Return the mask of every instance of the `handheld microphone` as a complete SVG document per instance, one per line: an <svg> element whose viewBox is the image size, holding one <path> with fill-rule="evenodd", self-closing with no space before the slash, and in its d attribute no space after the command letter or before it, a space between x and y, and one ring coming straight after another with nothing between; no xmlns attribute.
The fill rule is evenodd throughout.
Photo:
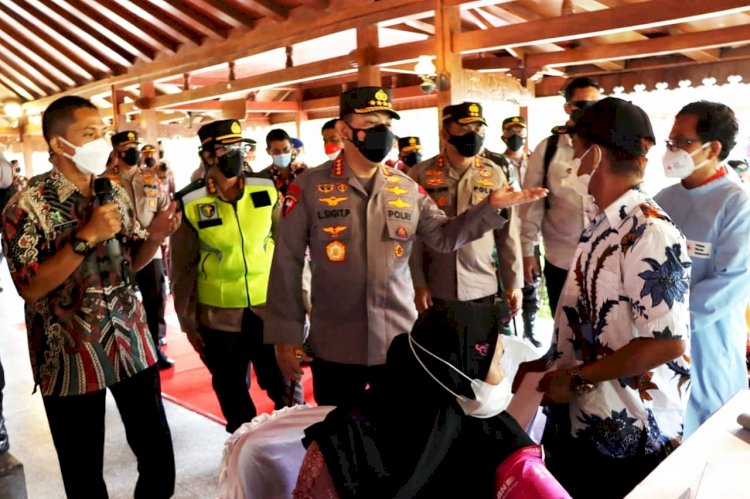
<svg viewBox="0 0 750 499"><path fill-rule="evenodd" d="M100 204L101 205L113 202L114 198L113 192L112 183L110 179L105 177L98 177L94 179L94 192Z"/></svg>
<svg viewBox="0 0 750 499"><path fill-rule="evenodd" d="M132 274L128 260L124 256L122 250L122 246L116 235L115 237L105 242L107 249L107 253L110 260L115 265L119 262L121 268L121 272L124 283L129 286L132 282ZM100 205L104 205L115 201L111 179L104 177L97 177L94 180L93 190Z"/></svg>

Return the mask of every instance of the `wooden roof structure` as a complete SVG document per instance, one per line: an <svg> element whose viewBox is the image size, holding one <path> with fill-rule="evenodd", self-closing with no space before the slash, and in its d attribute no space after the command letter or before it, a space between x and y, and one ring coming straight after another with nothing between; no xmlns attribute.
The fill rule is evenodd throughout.
<svg viewBox="0 0 750 499"><path fill-rule="evenodd" d="M0 134L22 139L40 135L39 114L52 100L66 93L90 97L117 128L137 126L154 136L166 135L224 115L242 118L249 124L266 124L336 116L339 92L352 85L379 84L393 89L396 109L445 105L463 99L467 89L462 77L467 70L503 73L537 96L556 94L568 76L591 75L607 89L641 83L652 89L660 81L672 86L687 78L697 84L708 75L721 83L734 74L750 82L750 4L735 0L374 0L3 0L0 4ZM438 74L451 84L428 96L421 92L414 65L420 55L433 56ZM2 103L10 100L21 102L25 113L20 118L5 116ZM37 139L27 147L41 148Z"/></svg>

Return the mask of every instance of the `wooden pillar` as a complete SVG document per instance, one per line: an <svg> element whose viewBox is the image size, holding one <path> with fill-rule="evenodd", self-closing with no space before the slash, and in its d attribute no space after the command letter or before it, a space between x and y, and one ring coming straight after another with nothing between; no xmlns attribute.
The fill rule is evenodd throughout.
<svg viewBox="0 0 750 499"><path fill-rule="evenodd" d="M299 138L302 136L301 123L308 120L308 113L302 109L303 90L299 88L296 92L297 102L298 109L297 109L295 121L296 131L296 137Z"/></svg>
<svg viewBox="0 0 750 499"><path fill-rule="evenodd" d="M127 116L120 113L120 107L124 100L125 95L124 92L117 90L113 84L111 87L111 99L113 106L113 124L112 129L116 132L122 130L119 128L127 123Z"/></svg>
<svg viewBox="0 0 750 499"><path fill-rule="evenodd" d="M140 119L140 130L141 138L144 144L157 145L159 124L157 117L157 110L152 108L147 108L141 110ZM145 82L140 84L140 97L144 102L148 102L156 96L156 92L153 82Z"/></svg>
<svg viewBox="0 0 750 499"><path fill-rule="evenodd" d="M379 43L378 30L376 24L362 28L357 28L357 43L358 61L359 65L358 70L358 86L381 86L380 68L375 65L375 56Z"/></svg>
<svg viewBox="0 0 750 499"><path fill-rule="evenodd" d="M461 26L459 6L444 6L446 0L435 0L435 49L436 59L435 64L438 74L443 74L448 77L450 84L448 88L443 90L438 90L437 97L437 103L439 116L441 119L442 109L446 106L462 102L464 97L463 69L461 56L453 51L453 35L460 32Z"/></svg>

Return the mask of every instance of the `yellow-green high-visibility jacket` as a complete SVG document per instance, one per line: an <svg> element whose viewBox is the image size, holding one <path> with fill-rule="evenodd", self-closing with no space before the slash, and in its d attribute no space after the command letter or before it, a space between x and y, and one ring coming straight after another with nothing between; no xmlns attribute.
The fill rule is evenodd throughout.
<svg viewBox="0 0 750 499"><path fill-rule="evenodd" d="M241 308L265 304L271 264L275 244L272 235L272 214L278 200L278 193L272 180L263 176L251 176L241 179L244 183L241 197L234 203L225 201L218 197L216 187L211 179L194 182L178 195L182 202L185 219L197 232L200 243L200 258L197 271L197 297L199 303L220 308Z"/></svg>

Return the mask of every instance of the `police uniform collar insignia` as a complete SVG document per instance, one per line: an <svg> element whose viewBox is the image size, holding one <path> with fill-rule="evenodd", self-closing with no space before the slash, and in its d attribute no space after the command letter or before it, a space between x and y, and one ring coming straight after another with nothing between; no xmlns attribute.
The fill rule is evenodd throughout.
<svg viewBox="0 0 750 499"><path fill-rule="evenodd" d="M337 177L343 177L345 172L344 157L344 151L342 150L333 162L332 167L332 176Z"/></svg>

